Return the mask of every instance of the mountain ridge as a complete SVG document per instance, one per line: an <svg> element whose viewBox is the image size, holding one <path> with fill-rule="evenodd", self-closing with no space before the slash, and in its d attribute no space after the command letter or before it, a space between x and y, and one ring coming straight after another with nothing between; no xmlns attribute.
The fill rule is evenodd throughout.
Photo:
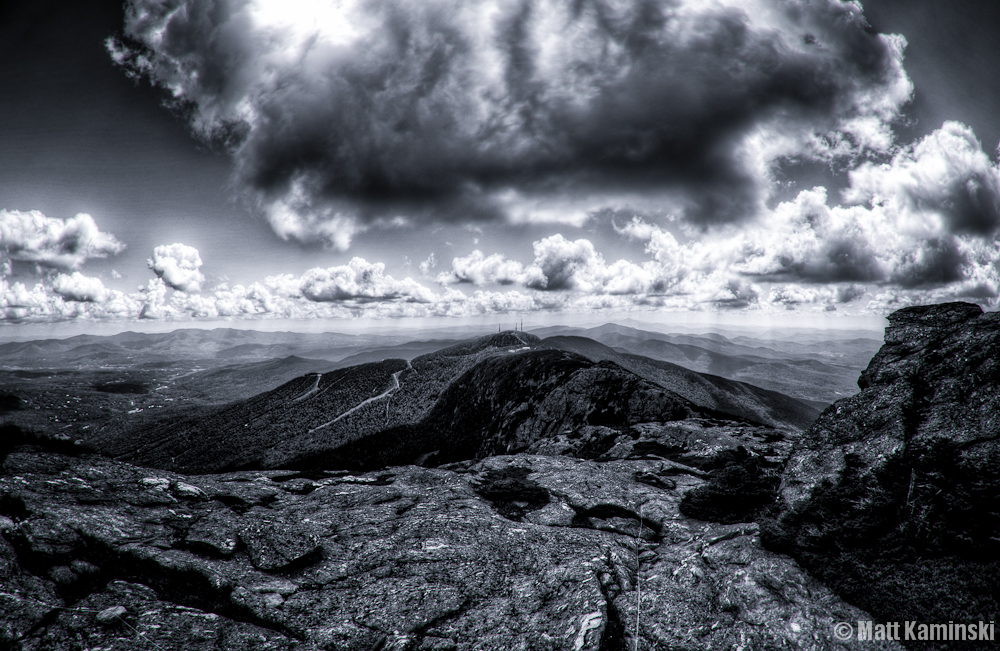
<svg viewBox="0 0 1000 651"><path fill-rule="evenodd" d="M571 425L613 425L617 434L604 433L606 448L644 412L631 408L632 393L622 394L607 389L612 380L641 395L671 395L660 412L642 417L652 421L674 420L675 405L683 405L684 417L718 418L792 431L804 426L817 412L799 401L721 378L710 379L675 366L629 370L630 358L594 359L567 351L527 333L508 331L465 342L408 360L390 359L296 378L271 391L224 407L161 411L123 431L103 430L87 440L100 451L130 462L191 472L212 472L229 469L311 466L366 467L380 463L407 463L441 450L448 435L477 443L449 446L469 456L519 451L550 435L567 416L557 416L544 404L572 387L577 403ZM456 416L465 406L487 401L478 414L519 413L515 420L478 430L469 418ZM587 422L594 410L612 410L617 420L607 423ZM551 422L532 421L536 409L544 410ZM713 400L692 400L683 394L705 395L708 386ZM514 385L530 376L526 391ZM489 370L476 376L474 370L483 363ZM532 423L528 430L517 430L522 420ZM664 377L670 377L675 387L663 387ZM385 452L370 457L367 447ZM500 439L519 441L513 448ZM444 454L446 461L461 460Z"/></svg>

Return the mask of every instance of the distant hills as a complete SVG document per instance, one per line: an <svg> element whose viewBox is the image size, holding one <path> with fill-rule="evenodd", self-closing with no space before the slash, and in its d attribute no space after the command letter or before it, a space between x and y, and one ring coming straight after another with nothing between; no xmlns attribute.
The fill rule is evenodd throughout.
<svg viewBox="0 0 1000 651"><path fill-rule="evenodd" d="M179 368L185 373L232 367L230 388L216 391L197 389L206 401L224 402L274 388L304 372L317 372L394 358L408 360L445 348L469 337L468 330L441 329L411 334L364 334L269 332L221 328L212 330L183 329L157 334L127 332L111 336L83 335L69 338L0 344L0 369L48 369ZM665 333L624 325L610 323L588 328L557 326L536 329L531 332L542 339L555 336L585 337L621 353L638 355L776 391L820 407L857 392L856 380L882 342L864 331L841 333L839 337L820 330L789 330L785 337L757 337L734 333ZM308 367L286 362L287 374L274 366L271 382L237 381L241 374L259 375L264 380L266 367L246 366L294 357L329 362ZM197 376L191 375L192 387L204 385Z"/></svg>
<svg viewBox="0 0 1000 651"><path fill-rule="evenodd" d="M357 446L391 446L405 462L455 446L428 434L433 428L467 421L443 414L447 405L477 404L489 391L508 396L508 390L482 381L482 392L444 393L484 358L497 355L522 355L528 368L537 357L574 370L554 385L545 380L554 397L589 373L616 380L632 387L638 379L670 392L685 404L690 417L716 417L765 426L797 430L805 428L831 400L857 392L856 379L879 342L861 337L823 338L821 332L793 332L787 340L758 339L737 333L663 333L606 323L592 328L550 327L531 333L509 332L479 340L452 340L460 331L427 331L422 339L390 334L358 335L187 329L157 334L127 332L107 337L87 336L0 344L0 387L17 408L4 410L3 421L40 432L93 442L104 452L140 463L203 473L223 468L274 467L328 461L343 465L376 463ZM506 447L508 438L522 442L522 411L512 420L472 432L478 450ZM617 410L616 432L627 430L635 419L619 397L607 395L605 407ZM541 409L548 395L515 398L523 410ZM598 452L609 433L601 429L588 449ZM419 449L389 445L400 437L419 442ZM548 425L524 416L536 433L548 430ZM504 366L494 368L516 378L524 369ZM573 416L573 426L590 421ZM555 351L568 357L545 357Z"/></svg>
<svg viewBox="0 0 1000 651"><path fill-rule="evenodd" d="M589 338L624 353L630 353L676 364L697 372L707 373L777 391L821 407L858 392L856 380L882 343L880 338L853 336L864 332L848 333L847 337L823 337L820 332L795 332L785 339L758 339L744 335L729 337L717 333L697 334L666 334L613 324L607 324L593 328L550 327L535 332L546 337L570 335Z"/></svg>
<svg viewBox="0 0 1000 651"><path fill-rule="evenodd" d="M462 343L408 360L388 359L330 371L308 373L264 393L220 407L189 405L151 412L121 428L105 428L87 440L103 453L137 464L194 472L214 472L247 468L370 467L428 461L438 463L527 450L540 441L584 427L602 428L596 440L589 442L586 456L598 457L633 425L648 422L668 422L694 418L719 420L795 431L810 424L819 411L811 405L778 393L716 376L697 373L669 363L615 351L599 343L580 337L554 337L543 340L525 332L505 332ZM201 374L200 380L208 386L228 376Z"/></svg>
<svg viewBox="0 0 1000 651"><path fill-rule="evenodd" d="M375 335L351 335L335 333L270 332L221 328L212 330L181 329L166 333L145 333L127 332L109 336L82 335L68 338L0 344L0 363L6 365L58 367L64 365L95 367L111 365L126 365L198 360L217 365L268 360L293 356L334 361L372 349L389 348L403 344L414 346L422 352L427 352L403 336Z"/></svg>
<svg viewBox="0 0 1000 651"><path fill-rule="evenodd" d="M540 346L575 352L594 361L610 361L646 379L675 392L698 405L753 422L776 426L786 425L797 428L804 428L810 425L820 410L818 405L812 402L796 399L778 392L712 374L693 371L683 366L640 355L624 353L587 338L575 336L553 336L541 341Z"/></svg>

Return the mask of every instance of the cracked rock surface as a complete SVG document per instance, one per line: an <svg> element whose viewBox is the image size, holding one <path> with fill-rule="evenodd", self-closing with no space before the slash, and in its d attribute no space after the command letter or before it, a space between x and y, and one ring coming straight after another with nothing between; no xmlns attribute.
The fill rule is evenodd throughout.
<svg viewBox="0 0 1000 651"><path fill-rule="evenodd" d="M776 516L765 524L765 540L774 548L787 551L846 598L885 619L932 622L992 620L1000 608L1000 487L997 474L1000 452L1000 312L985 313L975 304L954 303L906 308L889 315L884 344L857 381L862 392L831 405L797 441L782 475Z"/></svg>
<svg viewBox="0 0 1000 651"><path fill-rule="evenodd" d="M698 472L667 459L623 459L600 462L563 457L524 455L502 456L435 469L404 465L371 473L254 471L188 477L94 457L73 457L23 447L6 456L0 478L0 648L35 649L183 650L512 649L624 650L629 649L849 649L833 638L833 623L869 618L802 571L791 559L762 549L755 524L722 525L683 518L677 507L684 492L705 482Z"/></svg>

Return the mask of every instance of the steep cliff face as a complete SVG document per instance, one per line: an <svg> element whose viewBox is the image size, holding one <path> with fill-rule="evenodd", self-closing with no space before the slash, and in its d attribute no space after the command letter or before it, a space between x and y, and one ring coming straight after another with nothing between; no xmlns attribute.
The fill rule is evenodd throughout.
<svg viewBox="0 0 1000 651"><path fill-rule="evenodd" d="M977 305L954 303L903 309L890 316L884 345L858 380L861 393L830 406L796 443L783 475L775 518L764 525L766 544L788 552L851 601L889 619L935 621L990 619L1000 611L1000 456L1000 313L984 314Z"/></svg>

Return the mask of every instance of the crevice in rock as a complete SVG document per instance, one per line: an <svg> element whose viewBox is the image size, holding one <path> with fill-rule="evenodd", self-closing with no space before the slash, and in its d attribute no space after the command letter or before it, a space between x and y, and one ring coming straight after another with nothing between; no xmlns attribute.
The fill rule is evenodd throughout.
<svg viewBox="0 0 1000 651"><path fill-rule="evenodd" d="M902 418L905 440L909 441L917 435L920 425L925 421L927 413L934 390L925 377L915 374L907 378L910 390L910 400L908 405L902 405Z"/></svg>
<svg viewBox="0 0 1000 651"><path fill-rule="evenodd" d="M640 538L644 540L657 543L661 541L660 527L657 523L646 518L641 518L639 514L631 510L615 504L598 504L592 507L584 508L569 504L576 514L573 519L571 526L575 528L584 528L611 532Z"/></svg>
<svg viewBox="0 0 1000 651"><path fill-rule="evenodd" d="M231 510L238 515L245 515L249 510L255 506L262 506L266 507L273 503L277 499L277 495L263 495L256 501L250 502L236 495L224 494L216 494L211 496L212 499L226 506Z"/></svg>
<svg viewBox="0 0 1000 651"><path fill-rule="evenodd" d="M599 646L600 651L628 651L626 643L625 626L624 622L614 603L614 596L609 592L609 587L598 581L602 595L605 600L605 606L606 620Z"/></svg>
<svg viewBox="0 0 1000 651"><path fill-rule="evenodd" d="M668 477L656 473L645 471L636 471L633 476L634 481L658 488L662 490L672 490L676 488L676 482Z"/></svg>
<svg viewBox="0 0 1000 651"><path fill-rule="evenodd" d="M84 541L87 560L103 567L114 568L108 581L121 580L143 584L153 589L162 600L216 614L234 620L259 626L296 639L303 639L300 635L280 623L261 618L248 609L234 604L231 598L233 586L220 582L214 582L207 576L191 568L175 568L165 567L154 560L110 546L96 538L80 532L80 536Z"/></svg>
<svg viewBox="0 0 1000 651"><path fill-rule="evenodd" d="M145 585L153 589L161 600L211 613L236 621L255 625L295 639L303 639L300 635L280 623L259 617L247 608L241 607L231 601L232 586L222 582L214 582L207 576L191 568L172 568L163 566L150 557L145 558L129 550L117 549L84 532L77 531L80 542L77 548L65 554L50 555L31 550L29 541L22 536L14 536L11 542L16 552L19 565L26 571L40 577L46 576L52 569L72 562L89 564L97 570L93 576L62 586L57 582L57 592L66 604L77 603L92 594L103 591L113 581L120 580ZM60 611L73 606L65 606L52 611L32 629L31 635L52 623Z"/></svg>

